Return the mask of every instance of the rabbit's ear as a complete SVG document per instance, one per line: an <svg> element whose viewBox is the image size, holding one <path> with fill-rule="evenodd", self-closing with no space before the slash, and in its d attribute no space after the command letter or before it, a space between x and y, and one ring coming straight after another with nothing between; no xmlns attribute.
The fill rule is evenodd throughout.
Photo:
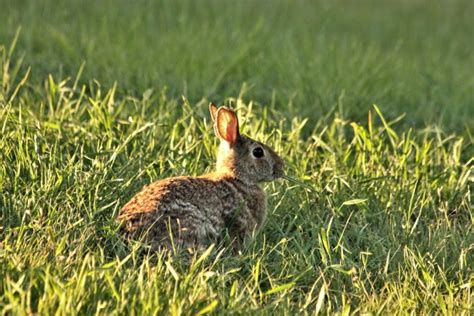
<svg viewBox="0 0 474 316"><path fill-rule="evenodd" d="M209 109L213 123L214 122L216 121L216 117L218 108L212 101L209 105Z"/></svg>
<svg viewBox="0 0 474 316"><path fill-rule="evenodd" d="M216 132L218 137L232 144L238 139L239 135L238 124L238 120L237 115L233 111L223 107L218 109L216 116Z"/></svg>

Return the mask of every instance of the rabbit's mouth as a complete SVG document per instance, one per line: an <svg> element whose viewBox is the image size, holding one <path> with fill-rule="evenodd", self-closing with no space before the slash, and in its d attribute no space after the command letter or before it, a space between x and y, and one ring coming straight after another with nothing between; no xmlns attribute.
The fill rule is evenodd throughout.
<svg viewBox="0 0 474 316"><path fill-rule="evenodd" d="M279 168L274 168L273 173L274 180L275 179L277 179L283 177L285 174L283 169Z"/></svg>

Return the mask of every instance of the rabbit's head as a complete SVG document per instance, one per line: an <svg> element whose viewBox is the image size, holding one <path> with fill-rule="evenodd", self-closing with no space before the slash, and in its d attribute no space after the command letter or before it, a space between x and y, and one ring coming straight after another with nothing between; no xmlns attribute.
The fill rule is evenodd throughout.
<svg viewBox="0 0 474 316"><path fill-rule="evenodd" d="M248 183L258 183L273 180L284 176L284 161L277 155L273 149L257 141L243 135L239 134L239 125L237 116L235 112L225 107L218 107L212 103L208 106L213 120L215 133L221 141L219 148L217 159L217 172L228 172L237 178Z"/></svg>

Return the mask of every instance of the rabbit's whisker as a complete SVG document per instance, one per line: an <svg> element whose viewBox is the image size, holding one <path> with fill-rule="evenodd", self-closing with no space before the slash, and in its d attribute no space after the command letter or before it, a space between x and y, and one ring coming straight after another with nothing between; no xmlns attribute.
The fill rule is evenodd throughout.
<svg viewBox="0 0 474 316"><path fill-rule="evenodd" d="M282 178L289 181L290 182L297 184L311 191L318 193L318 191L312 186L300 180L290 176L286 175L285 174Z"/></svg>

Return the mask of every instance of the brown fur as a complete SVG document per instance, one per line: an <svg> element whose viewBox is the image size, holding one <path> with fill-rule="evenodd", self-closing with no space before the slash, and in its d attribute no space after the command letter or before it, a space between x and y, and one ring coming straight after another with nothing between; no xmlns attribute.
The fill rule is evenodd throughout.
<svg viewBox="0 0 474 316"><path fill-rule="evenodd" d="M235 113L226 108L218 108L210 104L211 115L216 125L221 123L223 133L216 132L221 140L215 172L197 177L176 177L164 179L146 186L123 207L118 218L122 223L122 229L125 234L131 236L145 234L146 240L155 248L176 246L185 248L204 247L214 242L218 242L227 232L231 239L240 243L261 227L266 217L266 196L259 184L265 181L270 181L283 176L283 161L272 149L247 137L235 134L235 128L238 132L238 122ZM256 159L251 152L256 147L264 148L264 157ZM219 121L222 116L220 111L225 111L225 122ZM221 135L227 131L234 131L229 135ZM229 127L225 124L236 124Z"/></svg>

